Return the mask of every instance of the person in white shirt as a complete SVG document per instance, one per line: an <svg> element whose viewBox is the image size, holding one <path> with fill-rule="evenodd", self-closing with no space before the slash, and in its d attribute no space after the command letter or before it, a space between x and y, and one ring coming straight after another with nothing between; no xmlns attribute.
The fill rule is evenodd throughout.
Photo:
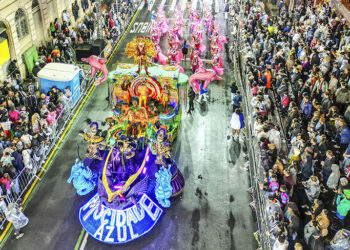
<svg viewBox="0 0 350 250"><path fill-rule="evenodd" d="M281 148L281 140L279 128L277 125L275 127L269 130L267 134L268 134L268 138L269 142L275 144L277 151L279 152Z"/></svg>
<svg viewBox="0 0 350 250"><path fill-rule="evenodd" d="M233 112L232 117L230 123L232 130L232 136L235 140L238 136L239 139L240 130L243 128L243 115L240 109L238 108Z"/></svg>
<svg viewBox="0 0 350 250"><path fill-rule="evenodd" d="M278 237L275 242L272 249L275 250L287 250L288 248L289 243L288 242L286 239L285 235L281 234L283 235L278 236Z"/></svg>
<svg viewBox="0 0 350 250"><path fill-rule="evenodd" d="M30 146L31 144L32 136L29 134L26 134L22 135L20 139L25 146Z"/></svg>
<svg viewBox="0 0 350 250"><path fill-rule="evenodd" d="M24 227L28 224L29 220L23 213L22 211L22 207L18 207L15 203L10 203L7 208L6 213L5 211L6 219L13 224L15 235L17 240L18 239L20 238L25 234L20 232L20 229Z"/></svg>
<svg viewBox="0 0 350 250"><path fill-rule="evenodd" d="M62 14L62 18L63 22L64 22L68 23L66 24L69 25L69 21L70 17L68 12L65 10L64 10Z"/></svg>

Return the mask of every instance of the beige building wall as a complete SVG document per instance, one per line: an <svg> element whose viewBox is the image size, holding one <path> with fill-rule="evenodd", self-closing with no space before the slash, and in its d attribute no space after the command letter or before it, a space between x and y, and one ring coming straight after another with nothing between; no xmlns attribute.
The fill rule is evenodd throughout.
<svg viewBox="0 0 350 250"><path fill-rule="evenodd" d="M74 19L71 10L71 5L75 0L34 0L38 2L39 6L33 9L33 0L4 0L0 0L0 22L4 23L7 28L8 41L11 57L12 60L17 59L17 65L21 72L23 78L26 71L24 62L22 58L23 53L25 52L34 45L38 45L42 42L48 41L50 39L49 30L49 24L54 21L55 17L61 19L63 10L67 9L70 13L71 19L74 23ZM29 33L26 36L19 40L16 27L15 14L20 7L24 11ZM6 77L4 70L3 71L0 66L0 80L4 80ZM83 15L81 6L80 5L80 1L78 1L80 8L80 17Z"/></svg>

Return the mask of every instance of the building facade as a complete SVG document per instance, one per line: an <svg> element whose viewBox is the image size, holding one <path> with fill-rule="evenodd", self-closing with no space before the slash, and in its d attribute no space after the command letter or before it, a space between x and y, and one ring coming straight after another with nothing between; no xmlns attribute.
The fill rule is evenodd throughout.
<svg viewBox="0 0 350 250"><path fill-rule="evenodd" d="M71 7L74 0L0 0L0 80L4 80L9 73L8 70L8 66L11 60L17 60L17 65L20 70L23 77L25 76L26 68L23 55L26 51L34 46L38 46L42 42L49 40L49 24L57 18L61 19L63 10L68 10L71 14Z"/></svg>

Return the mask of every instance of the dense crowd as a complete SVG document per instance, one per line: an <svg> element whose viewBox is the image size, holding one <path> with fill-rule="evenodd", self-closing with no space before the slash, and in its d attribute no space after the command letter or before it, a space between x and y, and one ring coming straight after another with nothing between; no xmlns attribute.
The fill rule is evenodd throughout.
<svg viewBox="0 0 350 250"><path fill-rule="evenodd" d="M18 70L15 65L15 61L10 63L14 69L13 74L8 76L6 80L0 83L0 124L1 128L0 137L0 188L1 195L7 195L8 200L14 199L13 194L17 195L20 191L20 184L15 177L24 169L31 174L35 174L45 159L49 144L55 135L55 131L58 119L63 117L65 113L69 113L72 106L71 92L67 88L62 92L54 87L46 94L40 94L32 82L24 83L21 78Z"/></svg>
<svg viewBox="0 0 350 250"><path fill-rule="evenodd" d="M293 11L289 12L282 1L278 3L279 15L271 18L265 13L263 4L257 1L255 5L246 2L243 6L243 28L240 35L244 41L243 49L246 59L246 73L252 100L251 104L254 111L254 135L257 139L260 153L260 165L263 171L264 181L260 186L261 191L265 193L267 222L269 229L266 233L270 239L272 249L350 249L349 215L350 203L350 187L349 183L350 169L350 115L349 62L350 34L347 30L347 24L327 3L314 7L299 1ZM235 4L229 7L232 17L238 17L240 11L239 6ZM283 129L277 126L277 116L281 117Z"/></svg>
<svg viewBox="0 0 350 250"><path fill-rule="evenodd" d="M73 16L72 18L67 10L63 11L61 19L57 18L50 25L50 33L52 40L45 45L40 43L38 50L43 63L59 62L64 63L74 63L74 49L79 45L86 43L92 44L91 43L98 38L97 20L97 12L96 3L92 0L92 12L88 14L89 5L89 0L83 0L81 3L81 7L84 12L83 18L79 19L80 7L76 0L72 5L72 10ZM120 7L118 1L114 0L111 4L110 7L102 6L101 25L100 38L113 41L117 40L127 25L128 18L133 12L133 6L131 1L122 3ZM73 27L73 17L74 17L75 28ZM37 66L41 66L38 63Z"/></svg>

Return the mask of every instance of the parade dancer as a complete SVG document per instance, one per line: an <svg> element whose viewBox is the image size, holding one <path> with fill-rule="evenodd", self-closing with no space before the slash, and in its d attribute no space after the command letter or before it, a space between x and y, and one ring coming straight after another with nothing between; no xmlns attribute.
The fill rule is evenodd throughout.
<svg viewBox="0 0 350 250"><path fill-rule="evenodd" d="M181 46L182 45L180 39L182 38L183 32L182 26L183 22L183 16L181 8L177 8L175 11L174 16L174 20L175 20L173 24L169 30L168 39L169 48L168 53L168 64L172 65L176 65L178 66L180 64L183 57Z"/></svg>
<svg viewBox="0 0 350 250"><path fill-rule="evenodd" d="M207 102L207 94L208 90L207 89L203 89L203 84L204 83L200 84L200 90L198 99L198 103L202 103L202 99L205 101L203 102Z"/></svg>

